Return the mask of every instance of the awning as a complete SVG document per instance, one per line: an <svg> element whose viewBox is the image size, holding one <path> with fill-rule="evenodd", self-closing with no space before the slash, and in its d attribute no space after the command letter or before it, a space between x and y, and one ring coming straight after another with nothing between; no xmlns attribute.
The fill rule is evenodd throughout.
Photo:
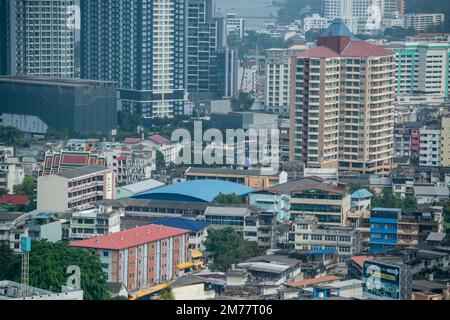
<svg viewBox="0 0 450 320"><path fill-rule="evenodd" d="M196 249L192 249L191 252L191 257L194 258L198 258L203 257L203 253Z"/></svg>
<svg viewBox="0 0 450 320"><path fill-rule="evenodd" d="M204 263L202 262L204 261L197 261L193 263L195 267L202 267Z"/></svg>
<svg viewBox="0 0 450 320"><path fill-rule="evenodd" d="M194 263L192 262L184 262L184 263L177 265L177 270L182 270L190 268L194 266Z"/></svg>

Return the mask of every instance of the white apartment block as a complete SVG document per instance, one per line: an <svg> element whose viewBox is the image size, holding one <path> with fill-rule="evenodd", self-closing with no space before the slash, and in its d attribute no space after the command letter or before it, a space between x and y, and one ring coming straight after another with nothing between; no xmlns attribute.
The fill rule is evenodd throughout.
<svg viewBox="0 0 450 320"><path fill-rule="evenodd" d="M290 61L291 53L286 49L269 49L267 51L266 66L265 64L266 72L266 81L265 104L267 111L275 113L281 116L289 116L290 94L290 79L291 65Z"/></svg>
<svg viewBox="0 0 450 320"><path fill-rule="evenodd" d="M254 65L256 66L241 66L238 71L238 79L240 86L240 90L245 93L253 93L257 92L258 76L258 66Z"/></svg>
<svg viewBox="0 0 450 320"><path fill-rule="evenodd" d="M13 187L22 183L25 177L25 169L20 163L19 159L14 156L14 147L0 147L0 188L5 189L10 193L13 193Z"/></svg>
<svg viewBox="0 0 450 320"><path fill-rule="evenodd" d="M313 14L313 15L309 17L305 17L303 20L303 32L307 32L311 30L315 30L327 28L329 25L329 19L322 17L318 14Z"/></svg>
<svg viewBox="0 0 450 320"><path fill-rule="evenodd" d="M37 189L37 210L42 211L53 211L57 212L64 211L71 209L77 209L79 210L92 208L94 203L100 200L109 199L115 199L115 173L110 169L103 166L93 165L65 171L56 175L42 176L38 178Z"/></svg>
<svg viewBox="0 0 450 320"><path fill-rule="evenodd" d="M441 132L440 128L422 128L420 131L420 142L419 165L422 166L431 166L436 167L440 166L441 162Z"/></svg>
<svg viewBox="0 0 450 320"><path fill-rule="evenodd" d="M7 34L8 42L10 45L8 55L10 62L8 73L12 74L72 78L74 77L74 67L75 57L74 53L75 39L75 30L70 25L71 12L69 11L69 7L75 5L75 0L51 0L45 1L19 0L4 0L9 2L9 11L5 14L10 17L10 27Z"/></svg>
<svg viewBox="0 0 450 320"><path fill-rule="evenodd" d="M156 170L156 148L152 147L138 145L137 147L126 147L118 148L106 151L102 154L106 159L107 167L114 171L116 178L116 182L119 184L131 184L150 179L152 175L152 171Z"/></svg>
<svg viewBox="0 0 450 320"><path fill-rule="evenodd" d="M445 15L438 13L413 13L409 14L405 14L404 18L405 20L405 28L414 28L417 32L422 32L426 31L431 28L442 25L445 21Z"/></svg>
<svg viewBox="0 0 450 320"><path fill-rule="evenodd" d="M243 18L237 18L236 14L234 13L228 13L226 18L226 22L227 34L230 35L234 35L241 39L243 39L245 34L245 22Z"/></svg>
<svg viewBox="0 0 450 320"><path fill-rule="evenodd" d="M399 42L391 44L392 49L396 52L397 76L397 94L402 95L407 95L415 93L444 98L448 98L449 94L450 58L450 43L409 42Z"/></svg>
<svg viewBox="0 0 450 320"><path fill-rule="evenodd" d="M109 205L100 205L93 209L73 212L69 224L69 241L78 241L98 236L101 236L121 231L120 219L121 215L125 213L123 208L121 212Z"/></svg>

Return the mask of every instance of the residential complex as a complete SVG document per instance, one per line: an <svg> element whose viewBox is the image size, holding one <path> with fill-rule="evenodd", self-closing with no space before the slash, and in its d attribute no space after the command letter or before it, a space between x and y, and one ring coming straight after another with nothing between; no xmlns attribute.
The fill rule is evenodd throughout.
<svg viewBox="0 0 450 320"><path fill-rule="evenodd" d="M0 75L27 75L66 78L75 78L75 30L68 23L71 17L69 7L75 5L75 0L41 1L19 0L4 0L0 5Z"/></svg>
<svg viewBox="0 0 450 320"><path fill-rule="evenodd" d="M394 125L395 75L394 52L362 41L355 41L349 30L339 21L335 21L317 42L317 47L300 53L292 59L291 106L291 160L302 160L310 167L337 168L343 171L352 171L362 173L371 173L388 174L392 166Z"/></svg>
<svg viewBox="0 0 450 320"><path fill-rule="evenodd" d="M162 117L172 117L183 113L185 96L186 22L186 0L177 0L113 1L101 0L100 2L94 1L80 1L82 14L81 25L81 78L85 79L115 81L120 91L120 108L125 111L141 113L145 118Z"/></svg>
<svg viewBox="0 0 450 320"><path fill-rule="evenodd" d="M190 260L188 249L189 237L189 230L173 228L157 225L150 225L142 227L136 228L86 240L71 243L72 246L80 248L95 249L103 264L105 264L104 271L107 275L110 282L120 282L124 284L129 291L136 291L143 288L173 280L178 272L176 267Z"/></svg>
<svg viewBox="0 0 450 320"><path fill-rule="evenodd" d="M441 131L440 127L436 128L429 127L425 127L420 130L420 145L419 160L419 164L423 166L441 166Z"/></svg>
<svg viewBox="0 0 450 320"><path fill-rule="evenodd" d="M396 52L397 78L397 85L396 90L398 95L406 95L415 93L429 95L437 95L447 99L449 95L450 55L450 44L446 43L402 42L393 43L388 47Z"/></svg>
<svg viewBox="0 0 450 320"><path fill-rule="evenodd" d="M236 14L234 13L227 13L226 19L226 23L227 33L229 36L231 35L235 36L240 39L243 39L245 34L245 22L243 18L238 18Z"/></svg>
<svg viewBox="0 0 450 320"><path fill-rule="evenodd" d="M438 27L442 26L445 21L445 14L429 13L410 13L404 15L405 24L405 28L414 28L416 31L421 32L427 31L434 27Z"/></svg>

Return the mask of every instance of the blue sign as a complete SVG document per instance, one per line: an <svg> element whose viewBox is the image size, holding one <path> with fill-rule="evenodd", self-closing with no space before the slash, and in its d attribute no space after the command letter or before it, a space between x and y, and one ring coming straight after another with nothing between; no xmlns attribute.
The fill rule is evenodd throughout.
<svg viewBox="0 0 450 320"><path fill-rule="evenodd" d="M398 266L372 261L366 261L363 266L364 288L364 294L366 298L386 300L401 300L402 294L402 287L400 281L402 269Z"/></svg>
<svg viewBox="0 0 450 320"><path fill-rule="evenodd" d="M31 238L26 236L21 236L20 241L20 250L25 253L26 252L30 252L31 250Z"/></svg>

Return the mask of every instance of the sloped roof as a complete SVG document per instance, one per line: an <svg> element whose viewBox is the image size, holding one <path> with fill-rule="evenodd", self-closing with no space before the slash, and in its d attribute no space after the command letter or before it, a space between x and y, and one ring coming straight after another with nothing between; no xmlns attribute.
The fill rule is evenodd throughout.
<svg viewBox="0 0 450 320"><path fill-rule="evenodd" d="M0 197L0 204L4 204L23 205L27 205L29 201L30 197L31 196L25 195L8 195L6 194Z"/></svg>
<svg viewBox="0 0 450 320"><path fill-rule="evenodd" d="M356 199L363 199L373 197L373 194L368 191L369 190L363 189L362 189L355 191L351 196L351 198Z"/></svg>
<svg viewBox="0 0 450 320"><path fill-rule="evenodd" d="M109 250L120 250L141 245L146 243L150 243L155 241L189 233L188 230L174 228L154 224L145 226L127 230L85 240L71 243L70 245L74 247L89 248Z"/></svg>
<svg viewBox="0 0 450 320"><path fill-rule="evenodd" d="M184 218L180 218L176 217L178 218L171 218L159 219L152 222L152 224L161 225L176 228L188 230L193 232L197 232L202 230L206 228L209 224L207 222L194 220L192 219Z"/></svg>
<svg viewBox="0 0 450 320"><path fill-rule="evenodd" d="M254 190L245 186L246 185L226 181L205 179L206 180L195 180L172 184L151 190L147 192L135 195L131 198L140 199L169 200L181 201L212 202L220 193L225 194L232 194L234 193L240 196L246 195Z"/></svg>
<svg viewBox="0 0 450 320"><path fill-rule="evenodd" d="M384 48L380 46L375 45L365 41L351 41L347 46L342 53L341 56L346 57L365 57L382 56L386 56L393 55L393 52Z"/></svg>
<svg viewBox="0 0 450 320"><path fill-rule="evenodd" d="M166 143L170 141L170 140L160 135L156 134L156 135L149 136L149 140L161 145Z"/></svg>
<svg viewBox="0 0 450 320"><path fill-rule="evenodd" d="M327 29L322 32L320 36L323 37L333 37L344 36L352 38L352 40L356 40L356 39L352 33L341 19L334 19Z"/></svg>
<svg viewBox="0 0 450 320"><path fill-rule="evenodd" d="M104 171L109 170L107 167L98 165L93 165L89 166L86 166L78 168L67 170L58 174L58 176L65 177L63 178L71 179L95 173Z"/></svg>
<svg viewBox="0 0 450 320"><path fill-rule="evenodd" d="M302 58L326 58L339 57L339 53L325 46L320 46L301 52L295 56Z"/></svg>

